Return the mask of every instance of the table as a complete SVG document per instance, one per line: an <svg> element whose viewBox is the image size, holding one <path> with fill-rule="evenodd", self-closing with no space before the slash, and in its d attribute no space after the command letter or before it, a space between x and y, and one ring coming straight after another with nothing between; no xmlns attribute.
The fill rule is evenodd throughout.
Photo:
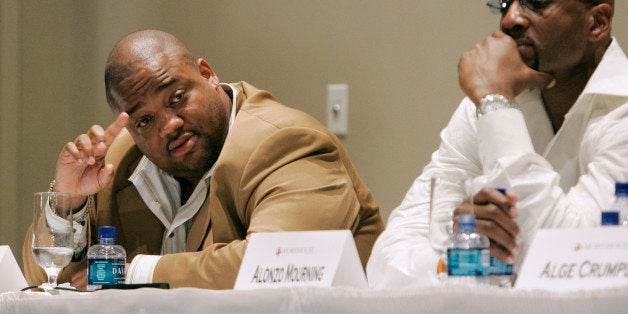
<svg viewBox="0 0 628 314"><path fill-rule="evenodd" d="M561 293L536 290L526 291L490 287L474 288L466 286L444 286L395 290L378 290L343 287L298 287L241 291L227 290L208 290L192 288L182 288L166 290L147 288L132 290L105 290L89 293L65 292L54 296L43 293L7 292L0 295L0 313L124 313L133 312L156 313L201 313L220 312L291 313L309 312L326 313L529 313L611 313L628 312L628 287Z"/></svg>

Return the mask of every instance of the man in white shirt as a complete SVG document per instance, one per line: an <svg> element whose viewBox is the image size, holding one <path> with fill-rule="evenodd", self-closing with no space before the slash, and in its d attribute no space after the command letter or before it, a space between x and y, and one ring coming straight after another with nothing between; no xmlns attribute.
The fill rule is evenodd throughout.
<svg viewBox="0 0 628 314"><path fill-rule="evenodd" d="M403 287L435 283L439 255L431 248L428 232L430 224L429 206L430 178L440 178L434 209L436 215L452 211L454 222L460 214L470 213L470 204L464 187L465 183L474 187L473 205L478 231L487 235L491 241L490 254L518 268L536 229L557 227L582 227L599 225L601 210L612 205L615 182L628 180L628 60L619 45L610 35L615 3L611 0L508 1L489 2L501 12L500 30L461 56L459 67L460 86L468 97L464 99L441 134L441 144L420 176L415 181L400 206L391 213L385 232L378 238L366 269L371 287ZM506 195L499 193L495 187L506 188Z"/></svg>
<svg viewBox="0 0 628 314"><path fill-rule="evenodd" d="M110 225L117 227L117 243L126 248L129 265L126 279L128 283L168 282L171 287L198 287L214 289L228 289L233 287L250 235L256 232L351 229L364 268L376 238L384 228L377 204L359 177L339 139L316 120L303 112L283 106L270 93L243 82L222 84L206 60L194 57L180 41L170 34L155 30L144 30L127 35L116 44L109 57L105 71L105 86L109 105L118 118L106 128L96 125L65 146L58 157L53 191L72 193L77 233L85 235L91 229L91 243L95 243L97 226ZM85 241L76 241L80 244L72 263L60 273L59 282L71 281L77 287L85 287ZM23 249L26 278L32 284L39 284L47 278L33 259L29 231Z"/></svg>

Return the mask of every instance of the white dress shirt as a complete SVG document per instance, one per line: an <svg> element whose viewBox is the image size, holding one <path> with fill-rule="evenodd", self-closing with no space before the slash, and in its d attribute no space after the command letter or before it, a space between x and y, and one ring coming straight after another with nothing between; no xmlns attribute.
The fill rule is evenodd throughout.
<svg viewBox="0 0 628 314"><path fill-rule="evenodd" d="M540 228L597 226L600 222L601 210L610 207L614 198L614 183L628 180L628 59L614 38L582 93L567 114L560 130L555 135L538 90L528 90L515 99L521 109L500 109L477 118L475 106L468 98L464 99L441 134L441 144L422 173L414 182L401 204L391 213L384 233L378 238L367 266L369 286L377 288L420 286L438 283L436 272L438 257L430 245L428 234L430 178L438 176L444 183L437 192L434 209L438 213L451 212L466 196L462 182L472 182L475 192L483 187L503 187L516 193L518 197L517 205L520 215L516 220L521 230L520 251L515 263L515 271L520 266L535 231Z"/></svg>

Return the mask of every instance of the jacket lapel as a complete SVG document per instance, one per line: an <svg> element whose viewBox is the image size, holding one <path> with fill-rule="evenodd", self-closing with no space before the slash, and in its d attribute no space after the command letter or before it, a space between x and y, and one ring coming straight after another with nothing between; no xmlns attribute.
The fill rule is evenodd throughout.
<svg viewBox="0 0 628 314"><path fill-rule="evenodd" d="M195 216L187 238L185 250L189 252L199 251L204 240L206 236L209 231L211 216L210 212L209 189L208 194L206 198L201 207ZM211 239L207 239L205 240L211 241Z"/></svg>
<svg viewBox="0 0 628 314"><path fill-rule="evenodd" d="M211 212L210 201L212 197L212 186L214 185L212 176L210 179L210 183L206 198L201 207L195 216L187 238L185 250L189 252L199 251L206 246L213 243L213 234L211 226ZM229 84L239 91L234 106L237 106L237 111L247 97L242 82ZM218 168L218 163L220 163L220 157L216 162Z"/></svg>

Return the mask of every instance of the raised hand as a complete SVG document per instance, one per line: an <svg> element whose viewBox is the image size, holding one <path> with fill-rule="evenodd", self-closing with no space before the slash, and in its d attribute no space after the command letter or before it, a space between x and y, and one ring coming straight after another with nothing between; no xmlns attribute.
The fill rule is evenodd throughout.
<svg viewBox="0 0 628 314"><path fill-rule="evenodd" d="M81 134L72 142L68 142L60 153L56 164L55 191L72 193L73 208L77 208L84 203L87 196L98 192L111 181L114 172L113 165L110 164L104 165L104 158L109 148L118 134L127 124L129 117L124 111L117 116L115 121L104 130L100 125L93 125L86 134Z"/></svg>
<svg viewBox="0 0 628 314"><path fill-rule="evenodd" d="M516 242L520 235L520 230L517 224L514 220L518 215L518 211L516 207L516 195L510 192L505 195L494 189L485 188L473 196L474 203L473 208L473 212L476 217L476 228L477 232L484 234L490 239L490 254L507 263L512 264L519 250ZM471 213L470 199L466 199L454 212L454 222L458 221L458 216Z"/></svg>
<svg viewBox="0 0 628 314"><path fill-rule="evenodd" d="M550 74L536 71L524 63L517 49L517 45L514 39L499 30L491 36L486 38L482 43L475 46L461 56L458 67L459 75L459 83L463 91L477 106L481 98L489 94L500 94L511 100L526 89L533 88L551 88L556 82Z"/></svg>

